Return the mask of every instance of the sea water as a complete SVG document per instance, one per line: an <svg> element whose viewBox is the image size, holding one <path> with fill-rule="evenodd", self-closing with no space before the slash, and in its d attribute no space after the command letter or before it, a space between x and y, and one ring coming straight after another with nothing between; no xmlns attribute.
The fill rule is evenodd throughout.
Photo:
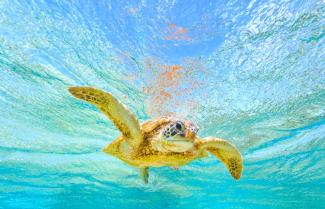
<svg viewBox="0 0 325 209"><path fill-rule="evenodd" d="M325 45L324 41L325 13L325 3L321 0L294 1L254 0L183 1L179 0L139 1L77 0L0 0L0 209L65 209L124 208L184 208L203 209L226 208L234 209L277 208L325 208ZM236 145L243 155L244 167L242 178L238 181L232 179L223 164L214 157L197 160L177 170L166 167L150 169L149 184L144 184L139 177L138 170L101 151L104 146L111 142L120 134L110 121L93 106L75 99L68 93L67 87L76 86L93 86L110 92L131 109L141 122L163 116L175 116L191 120L200 126L199 136L216 136L227 140Z"/></svg>

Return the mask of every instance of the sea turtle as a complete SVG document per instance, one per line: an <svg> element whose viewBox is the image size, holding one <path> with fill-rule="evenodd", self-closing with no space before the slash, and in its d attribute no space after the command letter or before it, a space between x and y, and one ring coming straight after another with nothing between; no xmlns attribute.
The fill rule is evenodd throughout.
<svg viewBox="0 0 325 209"><path fill-rule="evenodd" d="M94 105L110 119L122 134L102 150L106 153L112 155L132 166L139 168L141 177L147 184L149 175L149 167L155 167L168 166L177 168L199 158L207 157L209 152L223 162L229 171L233 178L238 179L241 177L242 169L242 158L240 153L235 146L223 139L212 137L207 137L202 139L197 136L198 127L190 121L173 118L161 118L145 122L140 124L135 116L125 105L121 103L111 94L95 88L89 87L70 87L69 92L75 97L86 101Z"/></svg>

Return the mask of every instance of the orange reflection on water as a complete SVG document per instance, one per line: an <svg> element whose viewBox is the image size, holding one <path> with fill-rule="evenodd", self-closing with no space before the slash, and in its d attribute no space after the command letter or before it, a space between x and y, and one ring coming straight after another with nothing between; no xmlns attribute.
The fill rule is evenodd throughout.
<svg viewBox="0 0 325 209"><path fill-rule="evenodd" d="M188 29L184 27L177 26L176 24L169 24L168 28L167 29L167 35L164 36L164 39L167 40L177 41L178 40L188 41L191 40L191 39L188 34Z"/></svg>
<svg viewBox="0 0 325 209"><path fill-rule="evenodd" d="M198 103L192 95L193 91L199 87L199 81L194 77L192 75L193 68L177 65L172 65L156 64L153 60L149 60L146 64L146 68L148 73L148 79L147 86L142 89L143 93L145 93L148 97L146 104L146 111L149 115L154 117L169 116L181 116L177 115L181 109L183 113L182 113L181 117L186 117L184 111L190 111L191 109L196 107Z"/></svg>

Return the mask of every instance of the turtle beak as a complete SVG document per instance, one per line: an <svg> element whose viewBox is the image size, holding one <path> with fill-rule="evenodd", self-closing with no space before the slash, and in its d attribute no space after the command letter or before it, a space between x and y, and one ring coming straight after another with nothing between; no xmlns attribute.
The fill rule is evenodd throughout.
<svg viewBox="0 0 325 209"><path fill-rule="evenodd" d="M196 133L192 131L187 129L185 132L185 138L190 139L191 141L195 141L194 140L196 137Z"/></svg>

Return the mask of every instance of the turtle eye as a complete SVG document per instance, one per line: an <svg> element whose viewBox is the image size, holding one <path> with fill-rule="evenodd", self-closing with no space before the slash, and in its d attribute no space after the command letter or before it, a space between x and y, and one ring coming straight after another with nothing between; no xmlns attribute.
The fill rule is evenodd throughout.
<svg viewBox="0 0 325 209"><path fill-rule="evenodd" d="M184 125L180 122L176 122L176 125L175 126L178 131L183 131L184 129Z"/></svg>

